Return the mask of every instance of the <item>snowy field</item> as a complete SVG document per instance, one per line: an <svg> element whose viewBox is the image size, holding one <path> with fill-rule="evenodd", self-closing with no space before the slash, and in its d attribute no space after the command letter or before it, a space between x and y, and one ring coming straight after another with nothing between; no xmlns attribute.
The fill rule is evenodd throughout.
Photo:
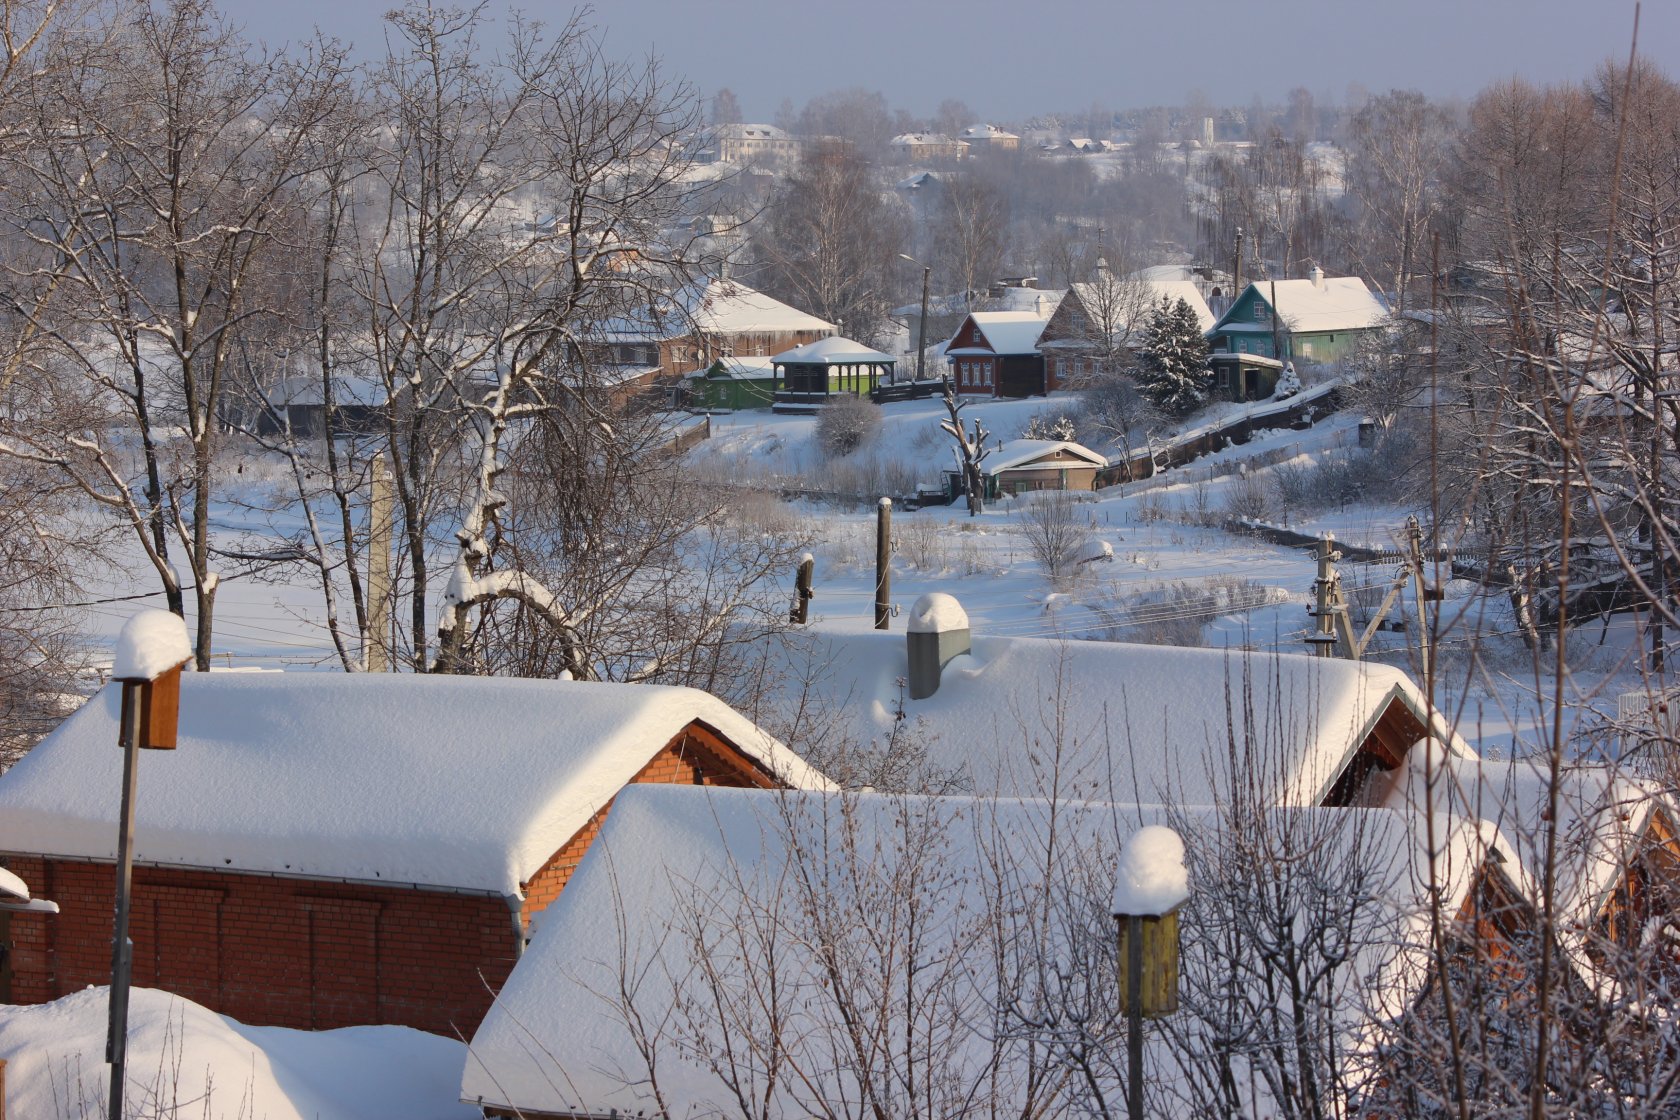
<svg viewBox="0 0 1680 1120"><path fill-rule="evenodd" d="M1316 562L1308 552L1226 532L1221 526L1252 491L1274 492L1276 473L1346 453L1356 444L1355 420L1342 413L1306 431L1275 430L1150 480L1080 496L1077 515L1091 548L1107 545L1113 559L1079 565L1073 575L1053 583L1035 558L1022 528L1032 497L991 501L982 517L970 518L964 504L895 510L892 594L895 630L902 630L902 611L925 591L944 591L959 597L979 633L1164 642L1283 652L1303 652ZM797 533L817 557L812 625L842 631L869 628L874 614L874 503L832 499L832 493L905 495L939 480L954 464L941 401L888 404L879 433L851 455L829 458L817 444L814 418L757 411L712 416L712 438L689 454L704 484L758 487L793 498L742 503L738 516L764 519L766 531ZM1448 584L1436 700L1459 720L1467 738L1498 754L1544 737L1557 682L1516 639L1508 605L1498 596L1471 597L1468 585ZM230 575L220 584L213 663L220 668L336 669L318 588L297 568L279 583ZM1578 630L1563 687L1567 707L1612 714L1618 693L1638 688L1636 627L1623 617L1601 630L1597 624ZM279 466L248 458L229 476L215 516L222 541L271 542L300 532L303 519L281 501L288 483ZM1268 520L1309 534L1332 530L1340 542L1394 548L1410 509L1347 498L1328 508L1272 509ZM162 604L153 577L138 559L98 576L87 589L86 623L91 642L108 647L121 623L140 606ZM1033 416L1059 414L1074 402L1057 398L971 403L962 414L985 424L989 443L1016 438ZM1393 566L1344 563L1341 574L1351 596L1375 602L1394 574ZM1404 634L1382 631L1373 637L1371 657L1417 671L1417 659ZM1415 620L1409 592L1392 613ZM786 585L765 592L785 601ZM1272 465L1248 469L1262 455Z"/></svg>

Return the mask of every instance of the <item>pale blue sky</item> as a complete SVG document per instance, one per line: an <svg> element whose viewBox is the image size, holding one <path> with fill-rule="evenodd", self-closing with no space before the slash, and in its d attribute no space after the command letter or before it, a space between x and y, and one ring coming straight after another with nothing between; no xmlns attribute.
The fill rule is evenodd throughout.
<svg viewBox="0 0 1680 1120"><path fill-rule="evenodd" d="M689 79L707 97L722 85L735 90L749 118L769 119L785 96L798 105L817 93L856 85L883 92L891 106L926 116L945 96L964 100L982 117L1016 121L1043 112L1081 110L1095 102L1114 108L1180 103L1191 89L1202 89L1215 104L1246 105L1257 96L1276 103L1295 85L1340 102L1351 82L1377 93L1398 86L1445 97L1467 97L1494 80L1519 74L1539 82L1579 79L1608 57L1626 58L1633 21L1633 0L1154 0L965 0L957 4L918 0L601 0L594 15L615 54L659 54L669 72ZM224 7L256 37L275 42L306 35L313 25L360 45L380 42L380 18L392 0L223 0ZM1647 0L1641 21L1641 52L1673 69L1680 56L1680 2ZM526 3L528 13L559 23L571 5Z"/></svg>

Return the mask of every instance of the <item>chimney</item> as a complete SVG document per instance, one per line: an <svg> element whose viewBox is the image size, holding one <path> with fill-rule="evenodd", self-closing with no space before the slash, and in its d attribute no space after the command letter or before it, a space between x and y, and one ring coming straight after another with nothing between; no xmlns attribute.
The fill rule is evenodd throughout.
<svg viewBox="0 0 1680 1120"><path fill-rule="evenodd" d="M970 652L971 638L968 616L956 598L946 593L930 592L918 598L911 610L907 628L907 640L909 667L908 686L910 699L924 699L937 693L943 668L954 658Z"/></svg>
<svg viewBox="0 0 1680 1120"><path fill-rule="evenodd" d="M1047 297L1041 294L1035 298L1035 313L1041 318L1046 317L1046 309Z"/></svg>
<svg viewBox="0 0 1680 1120"><path fill-rule="evenodd" d="M1323 290L1325 287L1324 281L1325 275L1321 267L1315 264L1312 268L1309 273L1310 280L1316 289Z"/></svg>

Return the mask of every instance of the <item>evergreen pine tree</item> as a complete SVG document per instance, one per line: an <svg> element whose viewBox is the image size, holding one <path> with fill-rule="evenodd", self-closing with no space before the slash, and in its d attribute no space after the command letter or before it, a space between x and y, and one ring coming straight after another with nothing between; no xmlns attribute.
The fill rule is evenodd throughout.
<svg viewBox="0 0 1680 1120"><path fill-rule="evenodd" d="M1191 305L1181 297L1175 304L1164 296L1161 303L1153 308L1140 345L1140 364L1134 375L1140 391L1160 409L1174 415L1185 415L1205 403L1212 383L1212 374L1208 366L1208 345Z"/></svg>

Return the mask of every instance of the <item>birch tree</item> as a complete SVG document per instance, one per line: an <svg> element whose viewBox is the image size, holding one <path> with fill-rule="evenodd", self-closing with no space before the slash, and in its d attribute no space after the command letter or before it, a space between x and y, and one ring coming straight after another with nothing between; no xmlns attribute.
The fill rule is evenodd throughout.
<svg viewBox="0 0 1680 1120"><path fill-rule="evenodd" d="M54 467L131 531L155 571L171 609L184 614L186 590L195 598L197 665L208 667L218 575L212 529L216 463L231 356L247 323L275 313L251 295L278 226L307 167L304 139L328 105L337 76L332 59L315 58L296 65L252 53L201 0L181 0L168 6L119 9L103 38L69 35L56 45L50 65L31 86L32 125L41 141L14 155L14 231L52 271L52 299L34 310L30 325L52 343L55 369L87 383L107 410L125 416L138 436L138 464L108 438L86 430L47 426L6 433L11 454ZM190 585L173 561L184 557Z"/></svg>

